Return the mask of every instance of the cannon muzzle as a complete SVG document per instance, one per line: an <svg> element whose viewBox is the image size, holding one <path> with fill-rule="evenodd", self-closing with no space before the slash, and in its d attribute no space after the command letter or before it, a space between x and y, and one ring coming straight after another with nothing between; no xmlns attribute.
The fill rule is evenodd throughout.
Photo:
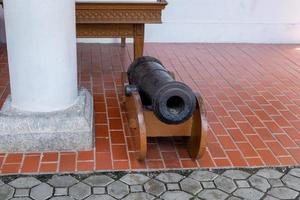
<svg viewBox="0 0 300 200"><path fill-rule="evenodd" d="M196 98L192 90L185 84L181 82L175 81L171 74L170 74L159 60L153 57L145 56L146 57L141 57L135 60L130 66L127 73L130 86L131 85L135 85L139 92L142 100L143 105L147 106L148 108L152 109L156 116L162 121L168 124L178 124L183 122L187 120L192 116L194 111L196 107Z"/></svg>

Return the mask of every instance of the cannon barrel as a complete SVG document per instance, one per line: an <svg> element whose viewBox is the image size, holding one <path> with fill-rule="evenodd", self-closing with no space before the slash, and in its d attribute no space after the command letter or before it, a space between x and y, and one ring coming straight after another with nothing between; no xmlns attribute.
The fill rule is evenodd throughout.
<svg viewBox="0 0 300 200"><path fill-rule="evenodd" d="M163 122L170 124L178 124L183 122L187 120L192 116L194 111L196 107L196 98L192 90L185 84L181 82L175 81L171 74L170 74L159 60L155 58L147 56L145 56L137 59L130 65L127 73L130 86L131 85L135 85L139 92L143 103L143 105L148 105L153 111L156 116Z"/></svg>

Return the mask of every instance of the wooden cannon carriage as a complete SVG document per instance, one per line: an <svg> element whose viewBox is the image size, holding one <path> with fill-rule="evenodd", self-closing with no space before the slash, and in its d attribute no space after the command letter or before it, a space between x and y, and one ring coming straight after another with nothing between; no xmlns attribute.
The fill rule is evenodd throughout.
<svg viewBox="0 0 300 200"><path fill-rule="evenodd" d="M124 100L123 102L126 110L128 123L130 129L130 133L133 137L136 150L138 152L138 159L143 161L146 157L147 151L147 137L163 137L184 136L188 137L187 148L190 155L192 159L200 158L205 153L207 136L207 122L204 105L203 99L199 93L195 93L196 101L196 108L192 115L188 120L178 124L168 124L163 122L155 115L153 111L148 109L143 105L140 94L137 90L133 90L130 95L124 94ZM122 82L125 89L129 85L128 74L124 71L122 74ZM175 78L173 73L169 73L174 77Z"/></svg>

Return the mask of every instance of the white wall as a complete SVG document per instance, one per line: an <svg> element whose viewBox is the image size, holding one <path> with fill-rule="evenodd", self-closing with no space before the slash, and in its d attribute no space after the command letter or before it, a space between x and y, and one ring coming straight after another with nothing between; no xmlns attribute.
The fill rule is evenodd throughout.
<svg viewBox="0 0 300 200"><path fill-rule="evenodd" d="M161 25L147 25L146 30L146 41L149 42L242 42L265 43L300 43L300 0L168 0L169 4L164 12L163 21L165 22ZM116 40L90 39L79 39L78 41L85 41L92 42L99 41L110 42Z"/></svg>

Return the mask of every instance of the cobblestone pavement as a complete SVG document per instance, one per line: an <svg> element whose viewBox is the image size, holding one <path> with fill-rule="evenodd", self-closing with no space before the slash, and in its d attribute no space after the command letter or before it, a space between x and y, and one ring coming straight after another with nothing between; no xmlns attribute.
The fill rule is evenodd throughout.
<svg viewBox="0 0 300 200"><path fill-rule="evenodd" d="M117 199L134 200L163 199L167 200L204 199L212 200L217 199L228 199L232 200L239 199L249 199L253 200L260 199L296 199L300 200L300 168L278 168L274 169L268 168L262 168L260 169L238 169L216 170L210 171L206 170L188 171L178 171L139 173L134 173L130 174L123 172L65 175L12 176L6 176L0 177L0 200L12 199L17 200L27 200L31 199L38 200L44 200L48 199L55 200L70 200L74 199L79 200L83 199L88 200L112 200Z"/></svg>

